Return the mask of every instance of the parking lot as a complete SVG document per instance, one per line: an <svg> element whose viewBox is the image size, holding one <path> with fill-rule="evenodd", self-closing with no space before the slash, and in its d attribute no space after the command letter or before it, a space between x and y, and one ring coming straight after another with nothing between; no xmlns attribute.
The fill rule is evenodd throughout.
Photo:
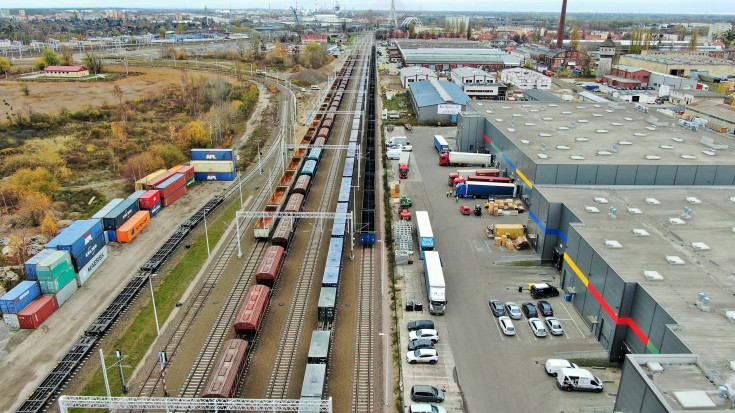
<svg viewBox="0 0 735 413"><path fill-rule="evenodd" d="M433 128L415 127L411 133L398 128L385 136L408 136L413 147L408 179L401 180L401 194L412 197L413 205L410 211L425 210L429 212L437 250L441 256L447 291L446 316L432 316L428 314L422 262L414 252L415 264L398 266L402 301L423 301L423 313L400 311L402 376L406 404L411 404L409 392L413 384L428 384L440 388L447 386L446 399L441 405L449 411L485 412L491 408L495 411L569 411L586 407L613 406L619 374L615 369L591 371L606 383L604 393L564 392L557 388L555 379L546 375L543 364L558 352L602 350L600 346L573 307L560 296L547 299L564 329L563 336L534 337L525 315L519 320L513 320L516 330L516 336L504 336L488 306L488 300L538 303L529 294L528 283L547 282L558 285L558 272L552 267L508 265L516 261L532 262L536 257L532 250L511 250L494 244L484 231L487 225L493 223L526 223L528 215L494 217L485 213L481 216L462 216L459 211L460 205L482 203L478 200L446 198L448 173L458 168L438 166L438 154L433 145L433 134L453 136L457 128ZM409 365L406 361L408 339L407 322L420 319L433 320L440 338L436 346L440 360L434 365L423 364ZM397 161L392 161L393 176L397 177ZM417 241L414 228L414 246Z"/></svg>

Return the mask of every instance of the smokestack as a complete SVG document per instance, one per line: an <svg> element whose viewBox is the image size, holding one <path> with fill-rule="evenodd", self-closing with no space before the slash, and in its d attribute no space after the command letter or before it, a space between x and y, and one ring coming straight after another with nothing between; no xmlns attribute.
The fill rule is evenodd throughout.
<svg viewBox="0 0 735 413"><path fill-rule="evenodd" d="M562 8L560 17L558 33L557 42L557 48L561 48L563 44L565 24L565 23L567 0L563 0Z"/></svg>

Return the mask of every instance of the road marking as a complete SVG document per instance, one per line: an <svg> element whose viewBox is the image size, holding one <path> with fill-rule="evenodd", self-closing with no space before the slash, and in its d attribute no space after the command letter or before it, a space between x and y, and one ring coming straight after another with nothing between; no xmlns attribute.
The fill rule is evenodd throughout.
<svg viewBox="0 0 735 413"><path fill-rule="evenodd" d="M498 319L496 317L495 319L495 323L494 323L500 335L501 339L501 340L505 341L504 334L502 333L502 329L500 328Z"/></svg>
<svg viewBox="0 0 735 413"><path fill-rule="evenodd" d="M585 335L583 331L582 331L574 320L571 314L567 308L563 301L561 302L562 306L568 314L570 318L564 320L568 320L572 321L572 322L580 333L583 339L584 337L585 339Z"/></svg>

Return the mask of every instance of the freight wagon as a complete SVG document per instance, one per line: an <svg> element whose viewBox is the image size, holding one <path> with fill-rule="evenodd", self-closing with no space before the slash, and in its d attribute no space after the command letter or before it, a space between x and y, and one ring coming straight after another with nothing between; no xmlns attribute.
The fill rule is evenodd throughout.
<svg viewBox="0 0 735 413"><path fill-rule="evenodd" d="M246 340L251 340L256 336L259 331L267 309L270 295L270 288L263 285L254 285L247 291L246 296L240 308L233 325L236 332L240 337Z"/></svg>
<svg viewBox="0 0 735 413"><path fill-rule="evenodd" d="M310 187L311 181L311 177L307 175L300 175L293 187L292 193L301 194L305 196L308 192Z"/></svg>
<svg viewBox="0 0 735 413"><path fill-rule="evenodd" d="M288 247L289 242L293 232L294 222L294 218L282 218L278 224L271 240L274 245L280 246L284 248Z"/></svg>
<svg viewBox="0 0 735 413"><path fill-rule="evenodd" d="M257 270L255 275L257 283L272 287L276 281L283 263L285 249L280 246L274 245L267 248L264 254L264 256Z"/></svg>
<svg viewBox="0 0 735 413"><path fill-rule="evenodd" d="M231 398L236 396L236 392L245 368L248 345L247 341L239 339L232 339L225 342L219 358L216 363L211 377L202 395L203 398Z"/></svg>
<svg viewBox="0 0 735 413"><path fill-rule="evenodd" d="M285 207L283 211L288 212L297 213L301 211L304 200L304 195L298 193L294 193L289 197Z"/></svg>
<svg viewBox="0 0 735 413"><path fill-rule="evenodd" d="M302 169L302 174L312 176L314 176L316 171L317 163L316 161L312 160L307 160L304 165Z"/></svg>
<svg viewBox="0 0 735 413"><path fill-rule="evenodd" d="M333 287L321 287L318 305L318 322L328 324L334 322L336 307L337 288Z"/></svg>
<svg viewBox="0 0 735 413"><path fill-rule="evenodd" d="M308 354L307 363L314 364L327 364L329 356L331 332L329 331L314 330L312 333Z"/></svg>
<svg viewBox="0 0 735 413"><path fill-rule="evenodd" d="M307 364L302 388L301 397L312 397L321 399L324 395L326 383L326 364Z"/></svg>

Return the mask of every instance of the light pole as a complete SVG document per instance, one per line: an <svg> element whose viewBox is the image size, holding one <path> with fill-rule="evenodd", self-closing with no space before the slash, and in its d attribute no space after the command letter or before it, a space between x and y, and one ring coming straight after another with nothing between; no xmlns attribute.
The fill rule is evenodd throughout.
<svg viewBox="0 0 735 413"><path fill-rule="evenodd" d="M206 246L207 244L208 259L210 256L210 247L208 235L208 230L207 226L206 213L207 212L206 207L203 211L203 217L205 230Z"/></svg>
<svg viewBox="0 0 735 413"><path fill-rule="evenodd" d="M261 161L261 157L260 142L261 144L262 140L256 140L258 151L258 165L259 173L262 177L263 173Z"/></svg>
<svg viewBox="0 0 735 413"><path fill-rule="evenodd" d="M388 340L389 334L385 333L380 333L377 335L385 337L385 368L384 378L385 386L384 405L387 406L389 405L388 397L389 389L388 366L390 359L388 348Z"/></svg>
<svg viewBox="0 0 735 413"><path fill-rule="evenodd" d="M149 274L148 277L151 294L152 303L153 307L154 317L156 325L157 332L157 336L160 336L160 329L158 320L157 315L156 305L155 304L154 293L152 285L152 278L156 276L157 274L153 273L155 274Z"/></svg>
<svg viewBox="0 0 735 413"><path fill-rule="evenodd" d="M385 251L380 251L382 252L378 255L381 257L381 297L384 297L385 291L385 261L382 253ZM383 239L375 241L381 243L381 250L384 249L383 243Z"/></svg>

